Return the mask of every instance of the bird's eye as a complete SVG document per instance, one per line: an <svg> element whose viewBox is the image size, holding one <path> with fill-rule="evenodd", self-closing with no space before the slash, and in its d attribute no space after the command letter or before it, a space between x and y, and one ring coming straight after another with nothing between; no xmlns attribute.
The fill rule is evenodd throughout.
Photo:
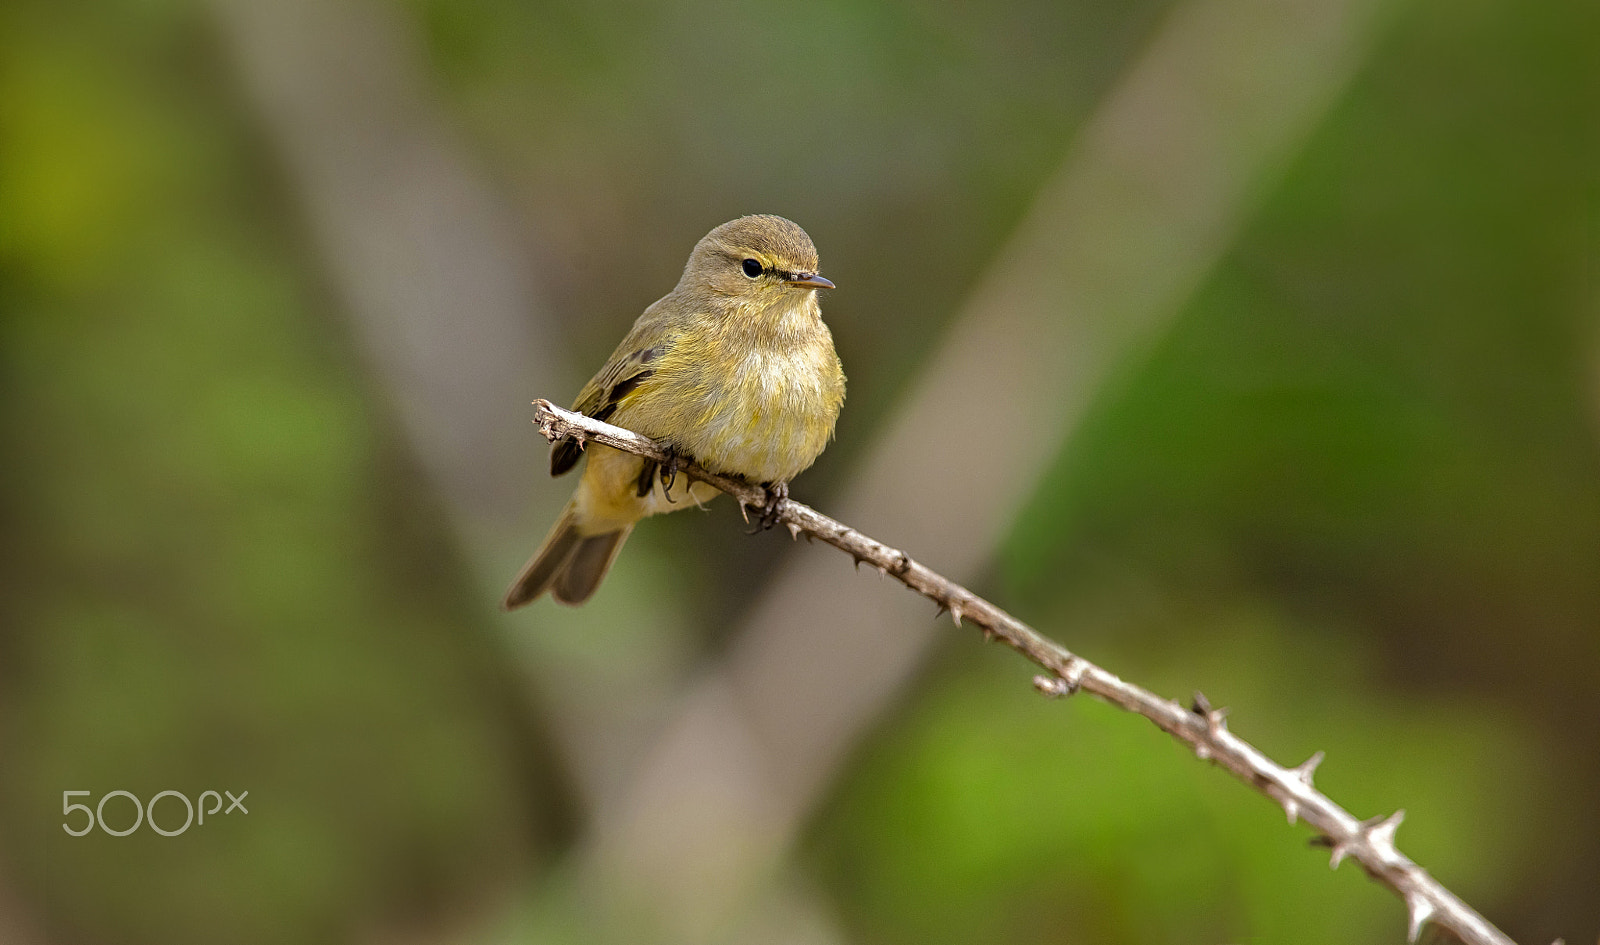
<svg viewBox="0 0 1600 945"><path fill-rule="evenodd" d="M758 278L764 271L762 264L757 260L753 258L745 258L742 263L742 269L745 275L752 279Z"/></svg>

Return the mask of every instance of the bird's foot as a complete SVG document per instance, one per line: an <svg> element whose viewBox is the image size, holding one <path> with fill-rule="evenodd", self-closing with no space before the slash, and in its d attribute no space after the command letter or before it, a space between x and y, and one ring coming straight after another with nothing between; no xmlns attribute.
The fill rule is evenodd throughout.
<svg viewBox="0 0 1600 945"><path fill-rule="evenodd" d="M787 501L789 492L788 483L783 481L768 483L763 485L766 495L766 500L760 521L760 530L766 530L772 528L777 522L782 503Z"/></svg>
<svg viewBox="0 0 1600 945"><path fill-rule="evenodd" d="M678 473L693 463L693 458L669 445L666 449L667 456L664 460L645 459L637 481L637 496L643 498L651 492L658 474L666 500L670 503L676 501L671 498L671 490L675 484Z"/></svg>
<svg viewBox="0 0 1600 945"><path fill-rule="evenodd" d="M679 472L693 463L693 458L681 452L675 447L667 445L667 458L660 465L660 479L665 494L669 502L673 502L670 493Z"/></svg>

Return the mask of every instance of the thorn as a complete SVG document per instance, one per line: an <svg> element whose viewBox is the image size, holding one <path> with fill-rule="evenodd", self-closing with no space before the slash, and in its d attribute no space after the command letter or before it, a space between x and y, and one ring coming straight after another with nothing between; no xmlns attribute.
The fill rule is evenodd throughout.
<svg viewBox="0 0 1600 945"><path fill-rule="evenodd" d="M988 643L994 642L996 638L995 632L990 627L984 626L980 628L980 629L985 642Z"/></svg>
<svg viewBox="0 0 1600 945"><path fill-rule="evenodd" d="M745 524L749 524L748 506L746 501L742 498L737 498L742 518Z"/></svg>
<svg viewBox="0 0 1600 945"><path fill-rule="evenodd" d="M1331 843L1330 869L1337 869L1345 858L1349 851L1346 843Z"/></svg>
<svg viewBox="0 0 1600 945"><path fill-rule="evenodd" d="M1293 825L1297 823L1299 812L1299 803L1291 798L1286 798L1281 802L1289 825Z"/></svg>
<svg viewBox="0 0 1600 945"><path fill-rule="evenodd" d="M1229 710L1225 707L1209 711L1204 715L1209 731L1213 734L1227 731L1227 724L1226 720Z"/></svg>
<svg viewBox="0 0 1600 945"><path fill-rule="evenodd" d="M879 574L881 579L887 576L888 572L886 568L880 564L875 567Z"/></svg>
<svg viewBox="0 0 1600 945"><path fill-rule="evenodd" d="M935 619L943 615L948 609L945 604L936 601L936 610Z"/></svg>
<svg viewBox="0 0 1600 945"><path fill-rule="evenodd" d="M1400 809L1382 820L1373 819L1364 823L1364 831L1367 840L1381 858L1388 860L1399 859L1400 855L1395 845L1394 840L1397 830L1405 815L1404 809Z"/></svg>
<svg viewBox="0 0 1600 945"><path fill-rule="evenodd" d="M855 569L859 572L859 566L865 559L857 554L852 553L852 558Z"/></svg>
<svg viewBox="0 0 1600 945"><path fill-rule="evenodd" d="M1212 711L1212 707L1206 696L1198 690L1193 691L1193 698L1191 711L1198 715L1209 715Z"/></svg>
<svg viewBox="0 0 1600 945"><path fill-rule="evenodd" d="M961 626L963 611L959 603L952 602L948 609L952 617L954 622L957 627Z"/></svg>
<svg viewBox="0 0 1600 945"><path fill-rule="evenodd" d="M786 525L791 534L792 540L797 540L802 531L799 525L789 521Z"/></svg>
<svg viewBox="0 0 1600 945"><path fill-rule="evenodd" d="M1207 745L1202 744L1194 746L1194 753L1199 760L1206 761L1210 761L1212 757L1212 749Z"/></svg>
<svg viewBox="0 0 1600 945"><path fill-rule="evenodd" d="M1414 891L1405 897L1408 913L1408 932L1407 939L1408 943L1417 943L1422 927L1434 916L1436 909L1432 902L1424 898L1420 893Z"/></svg>
<svg viewBox="0 0 1600 945"><path fill-rule="evenodd" d="M1315 771L1324 758L1324 752L1318 750L1300 765L1291 770L1295 777L1308 788L1313 787L1313 777Z"/></svg>

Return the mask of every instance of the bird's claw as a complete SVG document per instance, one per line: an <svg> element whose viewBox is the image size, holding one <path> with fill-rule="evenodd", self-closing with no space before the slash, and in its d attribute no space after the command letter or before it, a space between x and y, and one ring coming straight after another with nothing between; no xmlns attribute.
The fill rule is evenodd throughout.
<svg viewBox="0 0 1600 945"><path fill-rule="evenodd" d="M764 485L766 500L760 522L760 530L767 530L777 524L782 503L788 499L788 483L781 481Z"/></svg>
<svg viewBox="0 0 1600 945"><path fill-rule="evenodd" d="M669 493L675 483L677 474L692 461L685 455L680 453L676 448L669 445L667 449L667 459L660 464L660 479L665 490Z"/></svg>
<svg viewBox="0 0 1600 945"><path fill-rule="evenodd" d="M678 473L693 462L691 458L669 445L666 449L666 458L662 460L644 459L637 482L637 496L643 498L651 492L658 474L663 488L664 496L669 503L676 502L671 496L671 489L675 484Z"/></svg>

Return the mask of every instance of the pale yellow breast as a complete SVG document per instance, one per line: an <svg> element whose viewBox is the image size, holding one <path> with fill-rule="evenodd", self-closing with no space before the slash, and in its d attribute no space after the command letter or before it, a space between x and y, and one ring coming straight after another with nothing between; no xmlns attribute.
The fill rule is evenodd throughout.
<svg viewBox="0 0 1600 945"><path fill-rule="evenodd" d="M785 351L754 347L733 362L725 380L724 396L705 398L698 420L688 435L690 449L705 463L759 482L789 480L811 465L829 441L839 409L839 398L832 382L838 366L830 345L823 350L817 346Z"/></svg>
<svg viewBox="0 0 1600 945"><path fill-rule="evenodd" d="M622 426L634 421L641 433L671 440L709 468L760 482L787 481L812 464L831 436L843 397L843 375L825 328L804 343L679 346L659 364L648 390L643 389L616 415Z"/></svg>

